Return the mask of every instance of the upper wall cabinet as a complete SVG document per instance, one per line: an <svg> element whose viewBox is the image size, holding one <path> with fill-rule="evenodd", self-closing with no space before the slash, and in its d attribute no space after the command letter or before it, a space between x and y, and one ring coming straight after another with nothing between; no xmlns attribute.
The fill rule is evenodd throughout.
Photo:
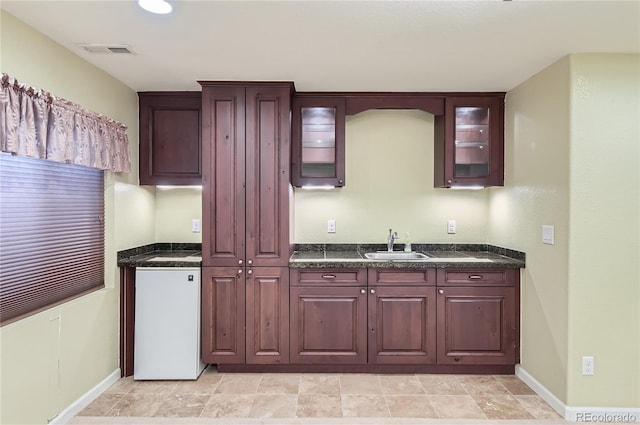
<svg viewBox="0 0 640 425"><path fill-rule="evenodd" d="M338 187L345 186L345 99L340 97L323 97L296 95L293 100L292 121L292 184L299 187L305 186L328 185Z"/></svg>
<svg viewBox="0 0 640 425"><path fill-rule="evenodd" d="M504 179L504 93L473 97L453 96L445 98L445 115L436 117L434 149L435 156L434 173L434 187L472 186L503 186Z"/></svg>
<svg viewBox="0 0 640 425"><path fill-rule="evenodd" d="M140 185L200 185L202 181L201 154L201 92L140 92L139 97L139 132L140 154L139 175Z"/></svg>

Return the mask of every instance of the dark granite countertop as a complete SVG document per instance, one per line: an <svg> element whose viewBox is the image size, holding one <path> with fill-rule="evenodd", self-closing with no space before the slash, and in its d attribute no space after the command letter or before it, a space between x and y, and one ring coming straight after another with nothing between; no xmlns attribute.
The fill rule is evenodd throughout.
<svg viewBox="0 0 640 425"><path fill-rule="evenodd" d="M429 259L411 260L373 260L365 258L365 253L388 250L385 244L300 244L295 246L295 250L289 261L290 268L364 268L368 267L389 268L441 268L450 267L484 269L507 268L525 268L525 253L485 244L412 244L413 251L427 255ZM117 266L138 267L201 267L201 243L155 243L118 252ZM402 245L396 245L393 250L401 253Z"/></svg>
<svg viewBox="0 0 640 425"><path fill-rule="evenodd" d="M387 251L386 245L378 244L302 244L296 246L293 254L290 259L289 266L293 268L353 268L370 267L393 268L434 268L457 267L482 269L509 268L525 268L525 254L521 252L484 244L412 244L412 250L426 255L430 258L415 260L373 260L365 258L364 254L370 252ZM394 250L400 252L403 246L395 245Z"/></svg>
<svg viewBox="0 0 640 425"><path fill-rule="evenodd" d="M126 250L118 251L117 266L136 267L201 267L202 263L201 254L201 244L197 243L156 243Z"/></svg>

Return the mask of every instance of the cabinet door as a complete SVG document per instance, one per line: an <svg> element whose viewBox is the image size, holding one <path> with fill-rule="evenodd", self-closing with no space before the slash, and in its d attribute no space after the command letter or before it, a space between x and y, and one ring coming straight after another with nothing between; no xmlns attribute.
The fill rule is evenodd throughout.
<svg viewBox="0 0 640 425"><path fill-rule="evenodd" d="M244 87L226 86L204 86L202 92L203 132L203 205L202 250L204 266L236 266L244 264L245 252L245 94Z"/></svg>
<svg viewBox="0 0 640 425"><path fill-rule="evenodd" d="M435 187L468 186L502 186L504 182L504 94L481 97L447 97L445 104L445 116L436 118L434 182Z"/></svg>
<svg viewBox="0 0 640 425"><path fill-rule="evenodd" d="M365 288L349 287L291 287L290 294L291 323L290 327L291 351L290 359L292 363L310 364L315 363L342 364L357 364L366 363L367 359L367 308L366 303L367 297Z"/></svg>
<svg viewBox="0 0 640 425"><path fill-rule="evenodd" d="M298 95L293 99L292 118L292 184L299 187L309 185L328 185L338 187L345 186L345 99L338 97L333 98Z"/></svg>
<svg viewBox="0 0 640 425"><path fill-rule="evenodd" d="M245 362L245 274L242 268L203 267L202 276L202 360L207 363L227 363L236 364Z"/></svg>
<svg viewBox="0 0 640 425"><path fill-rule="evenodd" d="M437 363L442 364L514 364L516 356L516 311L514 287L447 287L438 289L437 310L438 329L437 340Z"/></svg>
<svg viewBox="0 0 640 425"><path fill-rule="evenodd" d="M284 86L250 86L246 88L246 235L246 260L248 265L263 266L287 266L290 254L289 225L289 209L290 109L290 85Z"/></svg>
<svg viewBox="0 0 640 425"><path fill-rule="evenodd" d="M369 363L415 364L436 363L436 310L435 287L416 287L397 286L395 287L377 287L369 288L368 312L369 320Z"/></svg>
<svg viewBox="0 0 640 425"><path fill-rule="evenodd" d="M201 139L200 135L201 127L201 92L143 92L139 94L139 141L140 145L139 168L140 185L200 185L202 181L201 154Z"/></svg>
<svg viewBox="0 0 640 425"><path fill-rule="evenodd" d="M246 342L247 352L246 359L248 364L286 364L289 360L289 281L288 268L282 267L258 267L254 268L247 268L246 287Z"/></svg>

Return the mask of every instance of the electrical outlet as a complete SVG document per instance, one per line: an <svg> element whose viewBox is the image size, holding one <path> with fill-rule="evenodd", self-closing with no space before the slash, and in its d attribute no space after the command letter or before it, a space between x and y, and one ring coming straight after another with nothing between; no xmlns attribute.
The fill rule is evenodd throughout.
<svg viewBox="0 0 640 425"><path fill-rule="evenodd" d="M200 233L201 230L200 221L199 219L193 219L192 222L192 233Z"/></svg>
<svg viewBox="0 0 640 425"><path fill-rule="evenodd" d="M456 221L454 220L448 220L447 225L447 233L450 234L455 234L456 232Z"/></svg>
<svg viewBox="0 0 640 425"><path fill-rule="evenodd" d="M582 375L589 376L594 375L594 357L592 356L583 356L582 359Z"/></svg>
<svg viewBox="0 0 640 425"><path fill-rule="evenodd" d="M542 225L542 242L545 244L554 245L554 226L552 225Z"/></svg>
<svg viewBox="0 0 640 425"><path fill-rule="evenodd" d="M336 220L331 219L329 220L328 221L327 228L327 232L330 233L336 233Z"/></svg>

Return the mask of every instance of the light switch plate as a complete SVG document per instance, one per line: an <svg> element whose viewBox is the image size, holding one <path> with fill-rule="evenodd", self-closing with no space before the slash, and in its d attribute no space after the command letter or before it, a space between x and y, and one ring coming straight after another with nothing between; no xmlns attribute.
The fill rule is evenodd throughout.
<svg viewBox="0 0 640 425"><path fill-rule="evenodd" d="M450 234L455 234L456 232L456 221L454 220L448 220L447 225L447 233Z"/></svg>
<svg viewBox="0 0 640 425"><path fill-rule="evenodd" d="M545 244L554 245L554 226L552 225L542 225L542 242Z"/></svg>

